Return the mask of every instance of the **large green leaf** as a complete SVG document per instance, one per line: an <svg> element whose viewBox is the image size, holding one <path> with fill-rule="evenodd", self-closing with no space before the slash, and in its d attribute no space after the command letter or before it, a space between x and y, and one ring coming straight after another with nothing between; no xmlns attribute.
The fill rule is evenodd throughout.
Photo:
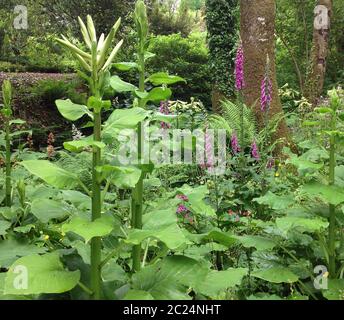
<svg viewBox="0 0 344 320"><path fill-rule="evenodd" d="M164 84L168 85L173 84L180 82L182 82L186 83L186 80L178 76L170 75L164 72L159 72L151 75L146 81L152 82L151 83L155 86L156 86Z"/></svg>
<svg viewBox="0 0 344 320"><path fill-rule="evenodd" d="M209 272L205 278L196 289L196 291L210 297L215 297L224 290L240 285L242 279L247 273L247 268L230 268L224 271L214 271Z"/></svg>
<svg viewBox="0 0 344 320"><path fill-rule="evenodd" d="M74 104L71 100L67 99L69 100L56 100L56 105L58 109L62 116L68 120L73 121L75 121L79 119L86 114L90 116L92 119L92 115L91 113L85 105Z"/></svg>
<svg viewBox="0 0 344 320"><path fill-rule="evenodd" d="M137 87L129 83L122 80L121 80L119 76L114 76L110 78L110 84L111 86L115 91L120 93L125 92L132 92L138 89Z"/></svg>
<svg viewBox="0 0 344 320"><path fill-rule="evenodd" d="M276 244L273 240L259 236L249 235L244 235L242 236L232 236L234 237L246 248L254 248L258 250L258 251L265 250L269 250L273 249L276 245Z"/></svg>
<svg viewBox="0 0 344 320"><path fill-rule="evenodd" d="M123 189L134 188L140 178L141 174L141 170L135 167L122 167L107 165L96 168L99 173L101 173L102 179L110 178L110 179L118 188Z"/></svg>
<svg viewBox="0 0 344 320"><path fill-rule="evenodd" d="M73 189L79 182L78 178L72 173L65 170L50 162L46 160L28 160L21 163L30 173L37 176L43 180L47 183L57 188L64 188Z"/></svg>
<svg viewBox="0 0 344 320"><path fill-rule="evenodd" d="M108 235L113 229L114 225L113 218L104 216L93 221L88 220L88 219L75 216L67 223L63 224L62 228L63 232L73 232L79 235L85 239L86 243L94 237L102 237Z"/></svg>
<svg viewBox="0 0 344 320"><path fill-rule="evenodd" d="M44 247L38 247L32 244L29 244L24 242L20 242L15 240L10 239L6 240L0 241L0 267L8 268L17 258L32 254L40 253L44 253L47 249Z"/></svg>
<svg viewBox="0 0 344 320"><path fill-rule="evenodd" d="M93 137L89 137L85 139L72 141L64 142L63 145L66 150L73 152L80 152L84 150L85 148L90 147L97 147L101 149L103 149L105 148L105 144L103 142L97 141L93 141Z"/></svg>
<svg viewBox="0 0 344 320"><path fill-rule="evenodd" d="M148 292L141 290L129 290L123 299L124 300L154 300L154 297Z"/></svg>
<svg viewBox="0 0 344 320"><path fill-rule="evenodd" d="M335 185L326 185L319 183L314 182L316 183L311 183L307 184L302 187L301 192L320 199L325 202L328 203L332 204L336 206L344 202L344 189Z"/></svg>
<svg viewBox="0 0 344 320"><path fill-rule="evenodd" d="M117 70L122 71L128 71L135 68L139 68L138 67L137 63L133 62L121 62L119 63L114 63L113 65Z"/></svg>
<svg viewBox="0 0 344 320"><path fill-rule="evenodd" d="M158 210L154 210L144 215L143 229L141 230L134 229L130 231L127 239L125 240L129 243L136 244L140 243L145 239L150 237L151 238L157 239L163 242L171 249L175 249L188 242L179 226L177 224L177 219L174 208L168 208L170 209Z"/></svg>
<svg viewBox="0 0 344 320"><path fill-rule="evenodd" d="M32 202L31 206L31 210L34 215L42 222L44 223L48 223L51 219L62 219L68 216L70 211L70 208L64 203L60 201L60 202L54 200L46 199L37 199Z"/></svg>
<svg viewBox="0 0 344 320"><path fill-rule="evenodd" d="M277 228L281 230L282 232L286 233L291 230L295 230L296 229L301 232L317 232L322 230L328 227L329 223L326 221L322 219L318 218L312 218L292 216L286 216L288 217L277 218L276 220L276 224Z"/></svg>
<svg viewBox="0 0 344 320"><path fill-rule="evenodd" d="M171 257L167 257L157 264L146 267L135 274L134 274L132 279L133 289L148 292L155 300L189 300L192 298L187 295L187 290L188 284L197 280L195 276L200 269L200 264L196 260L181 256L173 256Z"/></svg>
<svg viewBox="0 0 344 320"><path fill-rule="evenodd" d="M262 279L263 280L274 283L292 283L298 281L298 276L296 275L288 269L283 267L272 267L272 268L257 270L251 273L251 276Z"/></svg>
<svg viewBox="0 0 344 320"><path fill-rule="evenodd" d="M266 205L270 207L271 209L276 210L282 210L287 208L293 204L295 202L293 197L288 195L282 196L275 195L275 194L270 191L268 191L265 195L258 198L255 198L252 200L257 202L257 203Z"/></svg>
<svg viewBox="0 0 344 320"><path fill-rule="evenodd" d="M0 221L0 236L2 236L6 235L7 231L11 226L11 223L7 221L1 220Z"/></svg>
<svg viewBox="0 0 344 320"><path fill-rule="evenodd" d="M125 109L117 109L113 112L105 123L104 132L115 129L123 129L136 128L137 124L142 121L147 117L149 113L145 110L141 108L135 107L137 108Z"/></svg>
<svg viewBox="0 0 344 320"><path fill-rule="evenodd" d="M5 294L26 294L55 293L60 293L68 291L74 288L78 284L80 277L80 271L73 271L73 272L65 270L59 258L59 253L49 253L44 255L31 255L20 258L12 265L7 273L5 284ZM25 277L25 272L28 278L26 284L24 279L20 285L18 288L19 277L21 276ZM18 273L18 270L23 273Z"/></svg>
<svg viewBox="0 0 344 320"><path fill-rule="evenodd" d="M167 88L157 87L158 88L153 88L144 98L144 104L145 104L149 101L151 101L157 103L161 101L167 100L171 98L172 93L171 89Z"/></svg>
<svg viewBox="0 0 344 320"><path fill-rule="evenodd" d="M208 194L209 191L205 185L193 188L185 184L182 188L178 189L178 192L182 193L188 197L188 201L184 204L197 214L209 216L216 216L214 208L209 205L205 203L204 199Z"/></svg>
<svg viewBox="0 0 344 320"><path fill-rule="evenodd" d="M322 293L325 298L329 300L344 300L344 279L328 279L328 289L326 289L322 290Z"/></svg>

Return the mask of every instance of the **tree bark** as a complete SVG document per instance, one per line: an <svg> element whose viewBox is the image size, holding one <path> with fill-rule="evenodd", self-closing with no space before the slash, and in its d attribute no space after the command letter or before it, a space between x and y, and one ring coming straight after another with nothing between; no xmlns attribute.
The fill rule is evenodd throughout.
<svg viewBox="0 0 344 320"><path fill-rule="evenodd" d="M326 61L329 49L330 24L332 13L332 0L318 0L317 5L314 11L315 16L314 20L313 35L313 41L311 57L311 68L307 77L306 88L306 97L315 107L318 103L318 101L323 91L326 69Z"/></svg>
<svg viewBox="0 0 344 320"><path fill-rule="evenodd" d="M275 58L275 23L276 9L275 0L240 0L241 17L240 21L241 27L241 36L245 60L244 67L245 81L246 85L243 91L245 105L254 107L258 125L260 129L264 127L264 115L260 108L260 103L261 83L265 76L267 55L269 56L270 62L270 76L272 84L272 99L269 112L270 119L274 115L283 111L280 99L278 93L278 86L276 77ZM273 140L280 138L288 139L288 135L289 131L286 125L285 121L281 121Z"/></svg>

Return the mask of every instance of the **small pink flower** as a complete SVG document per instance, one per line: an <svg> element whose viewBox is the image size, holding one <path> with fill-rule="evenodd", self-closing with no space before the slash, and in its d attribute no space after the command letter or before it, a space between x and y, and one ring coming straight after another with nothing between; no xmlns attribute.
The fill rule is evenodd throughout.
<svg viewBox="0 0 344 320"><path fill-rule="evenodd" d="M244 75L244 54L241 40L240 42L237 51L235 62L235 87L238 91L242 90L245 86Z"/></svg>
<svg viewBox="0 0 344 320"><path fill-rule="evenodd" d="M176 213L180 214L185 213L187 213L189 211L184 205L180 204L177 209Z"/></svg>
<svg viewBox="0 0 344 320"><path fill-rule="evenodd" d="M170 114L169 105L168 101L161 101L160 105L159 112L166 115ZM166 129L170 129L171 127L171 125L169 123L161 122L161 128Z"/></svg>
<svg viewBox="0 0 344 320"><path fill-rule="evenodd" d="M182 194L178 194L177 197L179 199L184 201L188 201L189 200L188 197Z"/></svg>

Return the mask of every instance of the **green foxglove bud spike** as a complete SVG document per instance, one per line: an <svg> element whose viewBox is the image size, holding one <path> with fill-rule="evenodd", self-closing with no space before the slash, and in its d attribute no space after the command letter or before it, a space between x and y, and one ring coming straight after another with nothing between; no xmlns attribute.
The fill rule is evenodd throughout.
<svg viewBox="0 0 344 320"><path fill-rule="evenodd" d="M96 30L91 16L89 15L87 15L87 28L92 42L93 42L97 43Z"/></svg>
<svg viewBox="0 0 344 320"><path fill-rule="evenodd" d="M91 49L91 40L86 26L83 21L79 16L78 19L81 29L82 34L85 42L87 46Z"/></svg>
<svg viewBox="0 0 344 320"><path fill-rule="evenodd" d="M73 52L77 54L78 54L84 58L88 59L89 60L91 59L91 55L87 53L86 53L78 48L67 40L58 39L57 37L56 41L57 41L61 44L69 49Z"/></svg>
<svg viewBox="0 0 344 320"><path fill-rule="evenodd" d="M106 62L102 68L102 71L105 71L110 65L114 59L117 53L121 47L123 43L123 40L121 40L116 46L111 53L109 57Z"/></svg>

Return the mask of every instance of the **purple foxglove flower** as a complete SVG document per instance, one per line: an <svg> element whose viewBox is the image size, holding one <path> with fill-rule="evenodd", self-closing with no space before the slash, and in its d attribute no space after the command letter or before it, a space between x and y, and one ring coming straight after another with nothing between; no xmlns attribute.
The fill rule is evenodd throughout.
<svg viewBox="0 0 344 320"><path fill-rule="evenodd" d="M233 154L235 155L240 152L240 148L237 136L235 132L234 132L231 137L231 146Z"/></svg>
<svg viewBox="0 0 344 320"><path fill-rule="evenodd" d="M208 128L206 128L205 137L205 144L206 162L206 167L211 168L214 166L214 162L213 149L214 149L212 141L208 131Z"/></svg>
<svg viewBox="0 0 344 320"><path fill-rule="evenodd" d="M161 101L160 105L159 112L166 115L170 114L169 105L168 101ZM161 122L161 128L164 129L170 129L171 127L171 125L169 123Z"/></svg>
<svg viewBox="0 0 344 320"><path fill-rule="evenodd" d="M269 110L272 99L272 85L271 81L267 75L266 75L263 80L261 84L261 111L264 112L268 111Z"/></svg>
<svg viewBox="0 0 344 320"><path fill-rule="evenodd" d="M251 154L254 159L258 160L260 159L259 150L258 152L258 147L255 141L254 141L251 147Z"/></svg>
<svg viewBox="0 0 344 320"><path fill-rule="evenodd" d="M188 201L188 197L182 194L178 194L177 197L179 199L183 201Z"/></svg>
<svg viewBox="0 0 344 320"><path fill-rule="evenodd" d="M267 169L272 169L275 165L275 160L273 158L269 158L271 159L268 159L267 166L266 165Z"/></svg>
<svg viewBox="0 0 344 320"><path fill-rule="evenodd" d="M238 46L235 62L235 87L238 91L242 90L245 86L244 75L244 54L242 44L240 41L239 48Z"/></svg>

